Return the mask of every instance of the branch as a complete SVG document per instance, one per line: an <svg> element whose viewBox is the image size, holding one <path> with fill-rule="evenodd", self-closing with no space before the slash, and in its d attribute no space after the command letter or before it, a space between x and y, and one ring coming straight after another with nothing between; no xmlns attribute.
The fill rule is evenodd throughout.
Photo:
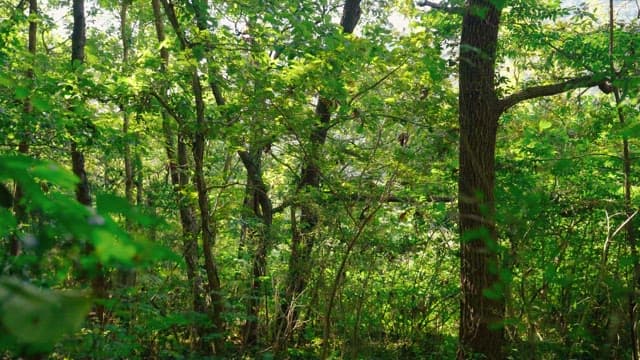
<svg viewBox="0 0 640 360"><path fill-rule="evenodd" d="M372 84L359 91L349 100L348 105L350 105L356 100L367 92L372 90L378 86L392 75L398 70L405 65L405 61L399 65L386 74L381 78Z"/></svg>
<svg viewBox="0 0 640 360"><path fill-rule="evenodd" d="M430 203L451 203L455 201L455 198L451 196L435 195L430 195L426 198L415 198L408 196L398 196L390 194L380 196L370 195L372 194L365 195L355 193L351 194L331 194L333 197L325 199L318 203L327 204L332 201L353 202L371 202L376 200L381 203L396 203L405 204ZM300 204L299 199L293 198L285 198L280 205L274 207L272 211L274 214L284 211L286 208Z"/></svg>
<svg viewBox="0 0 640 360"><path fill-rule="evenodd" d="M150 91L149 94L155 98L159 103L164 110L180 125L183 123L182 119L178 113L158 94L154 91Z"/></svg>
<svg viewBox="0 0 640 360"><path fill-rule="evenodd" d="M606 86L607 80L595 75L588 75L553 84L529 87L519 92L506 97L498 101L498 105L500 114L521 102L532 99L559 94L568 91L578 88L598 86L596 85Z"/></svg>
<svg viewBox="0 0 640 360"><path fill-rule="evenodd" d="M443 3L436 3L431 1L425 0L421 0L416 3L417 6L422 7L429 7L436 10L441 11L448 13L462 15L464 14L464 9L463 7L447 5Z"/></svg>

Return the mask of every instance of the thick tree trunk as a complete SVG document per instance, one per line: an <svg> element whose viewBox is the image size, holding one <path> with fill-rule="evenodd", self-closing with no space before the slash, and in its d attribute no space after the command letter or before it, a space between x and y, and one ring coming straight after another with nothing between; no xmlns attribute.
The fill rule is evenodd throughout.
<svg viewBox="0 0 640 360"><path fill-rule="evenodd" d="M500 111L494 85L496 48L500 13L490 1L471 0L464 16L460 47L459 78L459 123L460 127L459 158L459 200L459 230L461 238L461 280L462 292L459 334L460 344L458 359L465 359L477 353L489 359L502 359L504 304L503 292L499 286L498 270L499 262L495 218L494 188L495 184L495 154L497 127Z"/></svg>
<svg viewBox="0 0 640 360"><path fill-rule="evenodd" d="M73 20L74 18L72 34L72 62L77 63L83 63L85 56L86 32L86 24L84 8L84 0L73 0Z"/></svg>
<svg viewBox="0 0 640 360"><path fill-rule="evenodd" d="M460 345L457 358L464 359L478 355L488 359L502 359L504 342L505 284L501 284L499 277L500 267L496 226L494 189L495 185L495 155L498 120L502 113L521 102L532 99L559 94L576 88L606 85L599 74L582 76L552 84L529 87L499 100L494 83L496 54L501 9L496 8L496 3L489 0L469 0L464 11L460 48L459 71L459 125L460 129L458 195L461 268L461 288L462 292L459 337Z"/></svg>

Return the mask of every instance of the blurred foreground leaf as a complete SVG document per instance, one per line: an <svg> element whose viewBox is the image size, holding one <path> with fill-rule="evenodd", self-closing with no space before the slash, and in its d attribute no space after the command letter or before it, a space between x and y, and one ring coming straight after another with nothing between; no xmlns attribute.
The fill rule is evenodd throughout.
<svg viewBox="0 0 640 360"><path fill-rule="evenodd" d="M89 311L91 303L89 298L80 292L43 289L11 277L2 277L0 281L0 334L4 341L8 340L25 346L33 351L48 351L61 338L66 334L79 329L86 315Z"/></svg>

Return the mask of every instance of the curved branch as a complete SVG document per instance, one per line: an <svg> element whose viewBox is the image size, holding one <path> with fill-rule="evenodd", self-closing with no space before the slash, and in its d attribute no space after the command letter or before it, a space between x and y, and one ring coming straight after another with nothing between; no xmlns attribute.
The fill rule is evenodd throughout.
<svg viewBox="0 0 640 360"><path fill-rule="evenodd" d="M521 102L528 100L546 96L556 95L564 92L579 88L585 88L596 86L601 86L606 87L607 83L607 79L596 75L589 75L575 78L554 84L535 86L524 89L516 93L501 99L498 102L498 107L501 114L505 111Z"/></svg>
<svg viewBox="0 0 640 360"><path fill-rule="evenodd" d="M429 7L436 10L441 11L448 13L462 15L464 14L464 7L454 6L448 5L444 3L438 3L426 0L421 0L416 3L417 6L422 7Z"/></svg>

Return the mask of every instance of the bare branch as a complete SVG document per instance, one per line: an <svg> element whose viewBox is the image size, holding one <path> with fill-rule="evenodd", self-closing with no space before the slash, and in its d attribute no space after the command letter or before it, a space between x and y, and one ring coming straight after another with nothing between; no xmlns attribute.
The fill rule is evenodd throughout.
<svg viewBox="0 0 640 360"><path fill-rule="evenodd" d="M456 197L443 195L430 195L425 198L416 198L409 196L400 196L389 194L378 196L374 194L368 194L364 195L359 193L354 193L350 194L331 194L332 196L320 202L326 204L333 202L370 202L377 201L381 203L394 203L407 204L430 203L453 203ZM275 214L283 211L290 206L299 205L299 200L295 197L290 197L284 199L280 205L274 207L272 211Z"/></svg>
<svg viewBox="0 0 640 360"><path fill-rule="evenodd" d="M451 6L444 3L436 3L431 1L425 0L421 0L416 3L417 6L422 7L429 7L436 10L441 11L448 13L462 15L464 14L464 8L456 6Z"/></svg>
<svg viewBox="0 0 640 360"><path fill-rule="evenodd" d="M369 91L372 90L378 86L392 75L398 70L406 64L404 62L399 65L386 74L378 80L372 84L359 91L349 100L348 104L350 105L356 100L363 95Z"/></svg>
<svg viewBox="0 0 640 360"><path fill-rule="evenodd" d="M585 88L601 85L605 85L607 81L600 76L592 75L588 75L553 84L529 87L522 90L516 93L499 100L498 105L501 113L507 110L517 104L524 101L536 98L555 95L578 88Z"/></svg>
<svg viewBox="0 0 640 360"><path fill-rule="evenodd" d="M151 90L148 94L155 98L164 110L180 125L183 123L181 116L176 112L174 108L167 103L159 94Z"/></svg>

